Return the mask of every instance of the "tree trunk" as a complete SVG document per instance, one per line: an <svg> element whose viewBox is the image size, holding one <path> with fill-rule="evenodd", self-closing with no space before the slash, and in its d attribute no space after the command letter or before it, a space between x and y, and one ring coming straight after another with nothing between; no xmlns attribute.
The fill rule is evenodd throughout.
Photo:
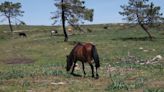
<svg viewBox="0 0 164 92"><path fill-rule="evenodd" d="M150 40L152 40L153 39L147 28L142 24L139 25L143 28L143 29L148 35Z"/></svg>
<svg viewBox="0 0 164 92"><path fill-rule="evenodd" d="M68 36L66 31L65 22L65 14L63 2L65 1L61 0L62 6L62 12L61 16L62 20L62 24L64 35L65 39L64 40L66 43L68 40Z"/></svg>
<svg viewBox="0 0 164 92"><path fill-rule="evenodd" d="M8 17L8 21L11 33L13 34L13 29L11 23L10 17Z"/></svg>
<svg viewBox="0 0 164 92"><path fill-rule="evenodd" d="M143 23L142 25L142 21L141 21L138 13L138 9L136 15L137 16L137 20L142 29L148 34L150 40L152 40L152 36L151 35L148 31L148 30L144 25Z"/></svg>

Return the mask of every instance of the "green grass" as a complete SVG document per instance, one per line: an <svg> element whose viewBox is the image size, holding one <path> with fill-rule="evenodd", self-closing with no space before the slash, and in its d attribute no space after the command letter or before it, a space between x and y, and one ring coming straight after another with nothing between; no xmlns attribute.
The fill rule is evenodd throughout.
<svg viewBox="0 0 164 92"><path fill-rule="evenodd" d="M58 36L50 37L50 32L48 31L53 29L53 27L39 26L26 26L15 29L16 30L26 30L28 38L20 38L15 32L13 37L10 37L10 33L3 33L9 29L5 26L1 26L0 33L0 92L25 92L29 91L44 92L78 92L76 91L83 92L134 92L163 92L164 88L164 59L162 59L160 63L154 64L143 65L134 63L134 59L127 59L128 53L138 59L145 61L151 59L157 55L164 56L164 31L159 31L151 30L151 32L155 38L153 41L146 40L144 39L147 35L140 29L136 27L134 28L130 28L126 27L127 29L119 27L118 25L114 26L109 26L108 29L104 29L104 25L92 25L88 26L83 26L85 32L83 33L77 32L73 35L69 37L69 42L63 42L63 36ZM76 77L71 75L65 71L66 59L66 55L69 54L74 45L75 42L92 42L96 45L100 58L101 68L100 66L99 73L100 77L98 80L91 78L91 70L88 64L85 64L85 67L87 74L85 78L81 77ZM6 64L7 62L11 63L20 59L19 63L25 60L30 60L31 63L24 62L24 64ZM119 70L110 72L107 71L109 64ZM74 71L78 74L83 75L82 70L83 69ZM60 82L66 83L62 85L55 85L52 83L57 83ZM91 32L87 32L86 29L89 28L93 31ZM59 26L59 34L62 34L61 28ZM141 47L147 52L145 52L139 48ZM78 63L81 69L81 64L79 61Z"/></svg>

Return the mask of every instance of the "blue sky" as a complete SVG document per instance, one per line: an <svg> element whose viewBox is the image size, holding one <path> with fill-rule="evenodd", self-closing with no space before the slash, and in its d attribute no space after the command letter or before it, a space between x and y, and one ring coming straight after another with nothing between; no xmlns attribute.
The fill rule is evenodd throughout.
<svg viewBox="0 0 164 92"><path fill-rule="evenodd" d="M55 6L54 5L55 0L8 0L6 1L19 2L22 4L22 10L25 11L24 16L21 18L19 18L27 23L25 24L32 25L50 25L54 22L51 19L52 14L50 13L56 10ZM89 9L90 8L94 9L94 18L93 22L87 22L87 24L91 24L108 23L115 23L126 22L122 20L123 17L117 13L120 11L121 11L120 5L127 4L128 0L84 0L86 1L86 5ZM152 1L156 4L155 5L161 6L161 12L164 13L164 0L149 0ZM0 4L1 3L7 0L0 0ZM4 24L6 22L0 22L0 24Z"/></svg>

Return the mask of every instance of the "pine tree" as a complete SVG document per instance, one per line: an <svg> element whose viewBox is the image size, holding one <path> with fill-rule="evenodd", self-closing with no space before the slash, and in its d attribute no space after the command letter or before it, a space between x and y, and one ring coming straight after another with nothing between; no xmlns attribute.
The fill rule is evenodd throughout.
<svg viewBox="0 0 164 92"><path fill-rule="evenodd" d="M150 40L152 40L152 36L149 31L148 29L152 27L156 27L157 26L163 22L162 13L158 13L160 12L160 6L155 6L152 1L149 5L148 1L149 3L149 0L129 0L128 5L122 5L121 7L123 10L123 12L118 12L122 15L127 17L124 19L128 20L128 22L132 23L136 23L140 25L140 26L148 35Z"/></svg>
<svg viewBox="0 0 164 92"><path fill-rule="evenodd" d="M11 19L17 19L18 21L17 17L20 16L24 16L21 14L25 12L23 11L21 11L21 3L14 3L6 1L3 3L1 3L0 8L0 16L5 16L3 17L7 18L9 25L11 33L12 31L13 33L12 23ZM20 22L22 22L21 20Z"/></svg>
<svg viewBox="0 0 164 92"><path fill-rule="evenodd" d="M85 21L92 21L93 19L93 9L89 9L84 6L85 2L80 0L56 0L55 6L56 6L58 10L55 13L54 11L54 16L51 18L55 20L55 23L61 20L62 21L62 25L65 38L64 41L68 41L68 36L66 30L66 24L68 24L74 27L79 27L79 24L83 23Z"/></svg>

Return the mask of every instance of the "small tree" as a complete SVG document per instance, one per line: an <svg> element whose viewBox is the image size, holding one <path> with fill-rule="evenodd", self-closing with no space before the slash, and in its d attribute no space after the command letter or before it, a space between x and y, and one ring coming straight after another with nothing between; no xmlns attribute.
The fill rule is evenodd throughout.
<svg viewBox="0 0 164 92"><path fill-rule="evenodd" d="M1 3L0 8L0 16L5 16L3 17L7 18L9 25L11 33L12 31L13 33L12 23L11 19L15 19L18 20L17 17L19 16L23 16L22 13L25 13L19 9L21 9L21 3L14 3L6 1L3 3Z"/></svg>
<svg viewBox="0 0 164 92"><path fill-rule="evenodd" d="M66 30L65 25L68 24L74 27L79 28L78 24L79 26L79 24L84 22L84 20L92 21L93 19L93 9L89 9L84 6L85 2L80 0L56 0L55 6L56 6L58 10L57 10L52 18L53 19L55 19L55 23L59 21L61 18L63 30L65 38L64 41L68 41L68 36Z"/></svg>
<svg viewBox="0 0 164 92"><path fill-rule="evenodd" d="M147 30L151 27L155 27L159 25L163 20L162 15L162 13L159 13L160 9L160 7L158 6L154 6L153 2L152 2L149 4L148 5L149 0L129 0L128 5L122 5L121 7L123 10L123 12L119 12L121 15L126 16L128 16L124 19L128 20L128 22L132 23L136 23L140 25L143 30L148 34L150 40L152 40L152 37L149 31Z"/></svg>

